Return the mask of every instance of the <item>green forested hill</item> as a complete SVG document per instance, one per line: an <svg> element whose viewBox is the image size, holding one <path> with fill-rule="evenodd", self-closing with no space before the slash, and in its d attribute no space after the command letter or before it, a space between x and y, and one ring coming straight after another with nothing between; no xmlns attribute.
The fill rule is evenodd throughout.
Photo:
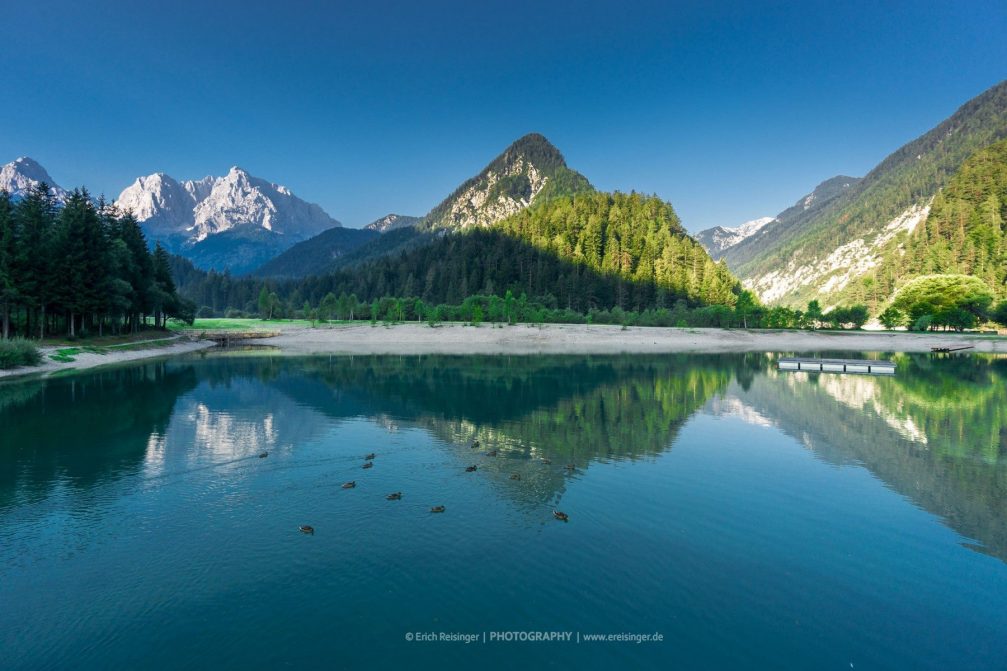
<svg viewBox="0 0 1007 671"><path fill-rule="evenodd" d="M856 261L882 254L891 239L885 234L887 225L914 206L923 207L947 183L966 159L976 151L1007 137L1007 82L1002 82L964 104L949 118L922 136L892 153L859 182L826 206L782 225L768 225L763 234L737 245L728 258L732 270L769 300L795 304L815 297L834 303L838 294L861 281L868 262L854 267ZM828 257L845 248L850 252L847 256ZM852 250L857 240L862 241L862 249ZM818 294L821 287L827 287L823 295Z"/></svg>
<svg viewBox="0 0 1007 671"><path fill-rule="evenodd" d="M872 271L866 281L850 287L845 293L855 300L859 298L878 303L890 296L910 278L932 274L957 274L974 276L984 281L999 299L1007 298L1007 165L1007 139L977 152L967 159L941 192L936 195L925 223L916 227L911 235L888 248L878 268Z"/></svg>

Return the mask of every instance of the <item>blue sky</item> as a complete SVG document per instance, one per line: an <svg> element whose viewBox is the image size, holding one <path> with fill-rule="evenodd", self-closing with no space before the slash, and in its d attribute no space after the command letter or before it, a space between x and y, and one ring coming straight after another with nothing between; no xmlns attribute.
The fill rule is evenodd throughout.
<svg viewBox="0 0 1007 671"><path fill-rule="evenodd" d="M25 154L37 159L65 187L84 185L114 197L137 176L161 170L180 179L223 174L233 164L288 187L350 226L360 226L388 212L421 215L525 132L543 132L598 189L653 192L672 202L690 231L777 213L833 174L863 175L886 155L951 114L960 104L1007 77L1007 2L562 2L487 1L431 2L74 2L6 3L0 65L5 100L0 106L0 164Z"/></svg>

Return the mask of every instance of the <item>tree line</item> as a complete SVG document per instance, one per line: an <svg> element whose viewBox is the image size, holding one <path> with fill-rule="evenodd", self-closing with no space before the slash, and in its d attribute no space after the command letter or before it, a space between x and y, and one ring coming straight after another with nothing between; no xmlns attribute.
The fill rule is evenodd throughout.
<svg viewBox="0 0 1007 671"><path fill-rule="evenodd" d="M46 184L35 185L22 199L0 190L0 334L5 340L15 334L40 338L59 333L71 336L139 331L153 320L154 327L163 326L167 317L193 319L193 305L179 296L172 275L169 254L158 245L152 252L138 223L132 215L121 213L102 198L95 201L85 189L73 190L62 204L54 198Z"/></svg>

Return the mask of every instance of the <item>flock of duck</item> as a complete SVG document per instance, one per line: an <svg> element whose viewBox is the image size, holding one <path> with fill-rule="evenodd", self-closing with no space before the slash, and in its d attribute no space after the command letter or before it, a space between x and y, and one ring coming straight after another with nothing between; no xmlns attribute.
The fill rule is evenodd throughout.
<svg viewBox="0 0 1007 671"><path fill-rule="evenodd" d="M373 468L376 453L369 453L364 458L363 470ZM564 522L569 521L569 516L564 512L554 509L553 514L555 519ZM388 501L402 500L403 492L393 492L385 496ZM314 527L309 525L300 525L299 530L303 533L313 535L315 531ZM430 508L430 513L446 513L446 507L442 505L437 505ZM341 489L352 489L356 487L356 480L343 483ZM477 464L465 467L465 472L476 472L478 468ZM494 449L486 453L487 457L497 457L498 451ZM510 480L521 480L521 473L514 473L510 476ZM470 449L479 449L480 441L476 440L470 445ZM258 458L265 458L269 456L268 450L258 454ZM551 460L544 458L540 462L547 465L551 464ZM569 464L565 467L571 471L576 469L574 464Z"/></svg>

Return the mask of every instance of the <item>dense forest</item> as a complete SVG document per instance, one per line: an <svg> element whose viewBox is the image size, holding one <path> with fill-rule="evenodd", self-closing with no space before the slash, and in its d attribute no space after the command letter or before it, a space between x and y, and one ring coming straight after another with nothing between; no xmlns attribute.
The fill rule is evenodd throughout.
<svg viewBox="0 0 1007 671"><path fill-rule="evenodd" d="M644 310L650 308L669 308L683 300L689 307L735 304L740 287L724 265L713 262L705 251L686 234L671 206L655 197L592 192L553 199L523 211L491 227L442 236L399 254L382 257L360 266L302 280L270 283L269 287L282 302L299 309L304 301L316 306L328 294L353 294L365 302L386 296L417 297L429 304L458 304L474 294L503 296L507 291L581 313L596 309ZM177 260L174 269L186 296L216 315L231 309L255 311L262 280L240 279L215 273L202 273Z"/></svg>
<svg viewBox="0 0 1007 671"><path fill-rule="evenodd" d="M58 333L70 335L114 333L139 330L152 318L154 326L161 326L168 317L192 317L192 305L178 297L167 252L158 246L152 253L136 219L122 215L102 200L94 201L86 190L74 190L62 204L54 199L47 184L36 185L26 196L15 201L7 192L0 192L0 332L5 340L15 334L39 338Z"/></svg>

